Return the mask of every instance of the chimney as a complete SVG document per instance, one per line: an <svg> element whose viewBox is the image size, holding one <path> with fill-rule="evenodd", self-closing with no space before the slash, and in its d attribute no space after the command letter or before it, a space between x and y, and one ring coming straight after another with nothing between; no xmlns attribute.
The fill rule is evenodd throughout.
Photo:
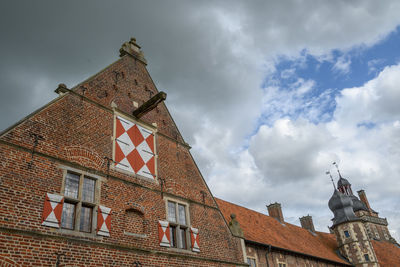
<svg viewBox="0 0 400 267"><path fill-rule="evenodd" d="M312 232L315 232L315 229L313 223L312 216L309 215L305 216L304 216L300 218L299 217L302 228L306 229Z"/></svg>
<svg viewBox="0 0 400 267"><path fill-rule="evenodd" d="M284 221L283 215L282 213L281 204L276 202L269 205L267 205L269 216L273 217L279 221L279 222L283 223Z"/></svg>
<svg viewBox="0 0 400 267"><path fill-rule="evenodd" d="M369 211L371 211L371 208L368 201L366 194L364 190L361 190L357 191L357 192L361 201L365 204Z"/></svg>

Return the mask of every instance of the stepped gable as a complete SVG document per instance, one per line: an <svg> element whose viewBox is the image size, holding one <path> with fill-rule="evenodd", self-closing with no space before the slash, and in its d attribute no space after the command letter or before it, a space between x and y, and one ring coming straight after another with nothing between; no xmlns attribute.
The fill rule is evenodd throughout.
<svg viewBox="0 0 400 267"><path fill-rule="evenodd" d="M246 208L234 204L220 199L216 199L218 205L226 220L229 222L230 214L234 213L238 222L239 222L244 234L244 239L286 250L328 260L342 264L349 264L336 254L337 246L336 240L334 235L317 231L314 235L309 231L298 226L286 222L283 224L274 218Z"/></svg>

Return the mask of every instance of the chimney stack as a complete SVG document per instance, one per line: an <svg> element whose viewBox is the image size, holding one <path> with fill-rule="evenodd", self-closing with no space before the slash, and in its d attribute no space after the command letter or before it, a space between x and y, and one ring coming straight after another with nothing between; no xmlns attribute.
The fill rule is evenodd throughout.
<svg viewBox="0 0 400 267"><path fill-rule="evenodd" d="M371 208L368 201L366 194L364 190L361 190L357 191L357 192L361 201L365 204L369 211L371 211Z"/></svg>
<svg viewBox="0 0 400 267"><path fill-rule="evenodd" d="M299 217L302 228L306 229L312 232L315 232L315 229L313 223L312 216L309 215L305 216L304 216L300 218Z"/></svg>
<svg viewBox="0 0 400 267"><path fill-rule="evenodd" d="M281 204L276 202L269 205L267 205L269 216L273 217L279 221L279 222L283 223L284 221L283 215L282 213Z"/></svg>

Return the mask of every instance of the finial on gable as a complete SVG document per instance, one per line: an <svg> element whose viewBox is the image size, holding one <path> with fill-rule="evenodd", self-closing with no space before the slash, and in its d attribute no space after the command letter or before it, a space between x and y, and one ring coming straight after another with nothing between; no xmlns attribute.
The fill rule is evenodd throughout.
<svg viewBox="0 0 400 267"><path fill-rule="evenodd" d="M141 61L145 64L147 65L147 62L142 51L141 52L141 47L136 43L136 39L132 37L129 42L127 42L123 43L119 51L120 53L120 57L122 57L127 54Z"/></svg>

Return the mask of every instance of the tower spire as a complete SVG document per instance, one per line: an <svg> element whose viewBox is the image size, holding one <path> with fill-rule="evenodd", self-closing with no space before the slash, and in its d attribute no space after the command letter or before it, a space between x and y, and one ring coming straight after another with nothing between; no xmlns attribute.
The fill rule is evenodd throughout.
<svg viewBox="0 0 400 267"><path fill-rule="evenodd" d="M333 178L330 172L331 171L326 171L327 176L329 174L331 180L333 185L334 190L336 190L336 189Z"/></svg>
<svg viewBox="0 0 400 267"><path fill-rule="evenodd" d="M341 174L339 170L338 165L336 162L331 163L335 166L339 175L339 178L342 178Z"/></svg>

